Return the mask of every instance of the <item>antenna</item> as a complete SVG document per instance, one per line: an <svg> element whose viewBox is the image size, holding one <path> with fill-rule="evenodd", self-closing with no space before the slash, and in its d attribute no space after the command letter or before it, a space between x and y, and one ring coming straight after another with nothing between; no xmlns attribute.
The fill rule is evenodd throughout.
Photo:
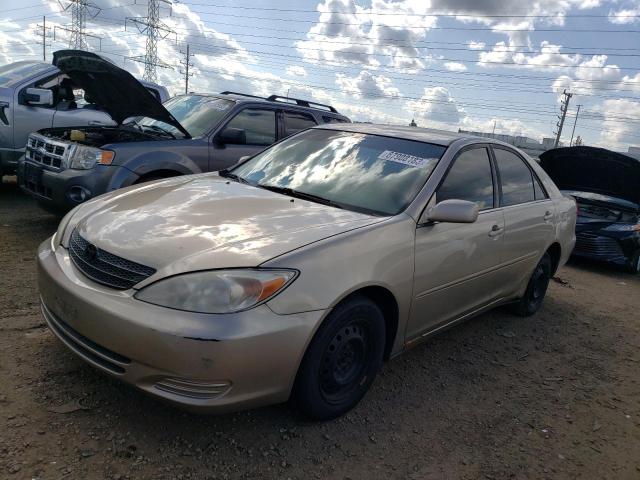
<svg viewBox="0 0 640 480"><path fill-rule="evenodd" d="M146 33L147 36L145 56L130 57L130 59L144 64L145 68L143 78L148 81L156 83L157 79L156 67L167 68L172 67L159 60L157 52L157 44L158 38L166 38L172 34L176 35L176 44L178 39L176 33L160 20L160 5L163 3L171 6L170 0L148 0L148 12L147 17L141 18L128 17L125 21L125 28L126 30L127 21L135 23L140 33Z"/></svg>

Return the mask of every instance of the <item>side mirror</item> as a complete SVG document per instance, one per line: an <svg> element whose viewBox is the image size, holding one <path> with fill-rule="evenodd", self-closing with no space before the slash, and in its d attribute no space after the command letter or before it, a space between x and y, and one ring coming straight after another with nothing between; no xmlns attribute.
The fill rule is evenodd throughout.
<svg viewBox="0 0 640 480"><path fill-rule="evenodd" d="M246 145L246 133L244 129L228 127L221 132L216 136L216 142L223 144L227 144Z"/></svg>
<svg viewBox="0 0 640 480"><path fill-rule="evenodd" d="M27 88L25 93L23 97L24 102L28 105L35 106L53 106L53 93L50 89L31 88Z"/></svg>
<svg viewBox="0 0 640 480"><path fill-rule="evenodd" d="M477 220L479 211L477 203L463 200L452 199L450 200L445 200L427 209L424 216L426 221L431 222L456 223L472 223Z"/></svg>

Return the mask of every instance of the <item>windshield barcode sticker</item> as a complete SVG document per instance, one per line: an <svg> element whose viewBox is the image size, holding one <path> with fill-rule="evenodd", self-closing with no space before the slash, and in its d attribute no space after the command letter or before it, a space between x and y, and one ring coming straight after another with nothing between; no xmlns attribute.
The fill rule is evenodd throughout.
<svg viewBox="0 0 640 480"><path fill-rule="evenodd" d="M390 151L386 150L380 154L378 158L382 160L395 162L398 163L414 167L423 167L434 159L418 157L403 153Z"/></svg>

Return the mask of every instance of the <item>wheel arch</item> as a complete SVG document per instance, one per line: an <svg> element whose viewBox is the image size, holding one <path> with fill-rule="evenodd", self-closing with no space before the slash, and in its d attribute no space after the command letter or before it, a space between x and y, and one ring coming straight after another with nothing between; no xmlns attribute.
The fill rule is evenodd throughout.
<svg viewBox="0 0 640 480"><path fill-rule="evenodd" d="M547 248L546 253L550 256L552 263L552 276L555 274L559 266L560 261L562 252L560 244L558 242L554 242Z"/></svg>

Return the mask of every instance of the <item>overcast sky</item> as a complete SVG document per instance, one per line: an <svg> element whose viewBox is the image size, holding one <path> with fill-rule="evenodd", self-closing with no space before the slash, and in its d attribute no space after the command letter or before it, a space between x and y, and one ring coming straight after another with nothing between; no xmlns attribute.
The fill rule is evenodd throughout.
<svg viewBox="0 0 640 480"><path fill-rule="evenodd" d="M176 32L159 42L159 56L170 68L158 68L158 79L174 94L184 92L184 80L178 65L187 42L194 54L190 91L216 92L228 89L261 95L276 94L312 99L333 105L354 120L406 124L414 117L419 126L482 130L502 133L530 136L538 140L553 135L561 92L565 87L574 93L562 139L568 144L577 104L582 105L576 133L590 144L626 151L629 145L640 145L640 0L547 0L525 2L521 0L382 0L267 1L187 0L162 9L162 21ZM41 38L35 32L45 14L48 27L68 25L71 14L62 10L58 1L0 0L0 64L27 59L42 60ZM139 77L145 67L127 58L144 54L145 38L130 22L125 29L125 18L147 15L143 0L93 0L95 19L88 19L87 33L102 37L102 52ZM65 30L50 28L46 61L51 60L51 52L69 46ZM99 41L88 37L90 49L98 51Z"/></svg>

